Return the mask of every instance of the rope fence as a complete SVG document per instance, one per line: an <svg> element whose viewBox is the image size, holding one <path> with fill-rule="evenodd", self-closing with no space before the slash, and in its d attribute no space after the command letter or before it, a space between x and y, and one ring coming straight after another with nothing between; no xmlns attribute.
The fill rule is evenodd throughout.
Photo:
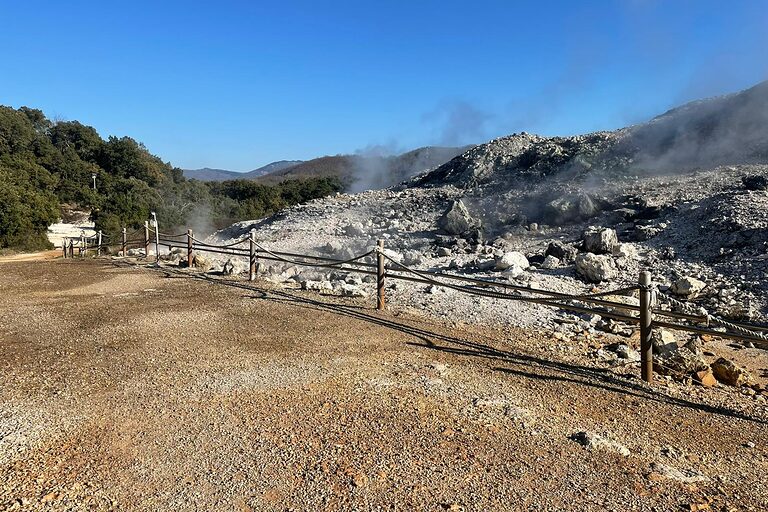
<svg viewBox="0 0 768 512"><path fill-rule="evenodd" d="M663 328L752 342L757 346L768 349L768 327L731 322L710 313L700 306L671 297L652 284L650 272L641 272L636 285L590 294L569 294L503 282L429 270L417 270L402 263L385 251L383 239L378 241L377 246L365 253L342 260L323 256L301 254L270 249L256 241L256 233L253 229L248 236L227 244L215 244L196 238L191 229L184 233L171 234L160 232L153 216L152 226L147 220L143 227L129 233L123 227L121 240L114 241L100 231L91 236L65 239L63 248L64 258L73 258L75 248L81 257L85 257L89 248L95 248L98 257L105 247L120 245L122 256L126 256L129 246L144 248L143 256L149 259L150 247L154 243L155 262L159 264L161 246L171 249L186 249L187 255L186 266L193 267L198 252L212 253L249 259L249 280L256 280L260 260L275 261L297 266L328 268L367 275L376 276L377 309L384 310L386 301L385 284L387 279L402 280L446 288L461 293L489 299L527 302L578 313L597 315L629 324L639 325L640 334L641 376L647 382L653 381L653 365L661 366L659 361L653 362L652 338L654 328ZM613 296L622 296L637 292L640 304L629 304L609 299ZM663 309L658 303L664 303L669 309ZM249 247L237 247L247 243ZM672 322L663 318L677 320Z"/></svg>

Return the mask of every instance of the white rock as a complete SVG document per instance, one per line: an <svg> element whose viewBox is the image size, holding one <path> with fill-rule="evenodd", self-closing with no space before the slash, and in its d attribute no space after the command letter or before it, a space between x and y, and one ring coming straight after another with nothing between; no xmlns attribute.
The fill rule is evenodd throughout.
<svg viewBox="0 0 768 512"><path fill-rule="evenodd" d="M627 447L617 442L595 433L582 431L571 435L570 438L588 449L595 450L602 450L617 453L625 457L629 456L631 453Z"/></svg>
<svg viewBox="0 0 768 512"><path fill-rule="evenodd" d="M321 281L307 280L302 282L302 289L316 291L329 291L333 289L331 282L327 281Z"/></svg>
<svg viewBox="0 0 768 512"><path fill-rule="evenodd" d="M361 288L355 285L347 283L342 283L340 287L340 292L341 290L342 295L352 297L367 297L368 293Z"/></svg>
<svg viewBox="0 0 768 512"><path fill-rule="evenodd" d="M676 295L688 298L695 298L706 287L706 283L693 277L685 277L680 279L673 284L671 290Z"/></svg>
<svg viewBox="0 0 768 512"><path fill-rule="evenodd" d="M554 269L560 267L560 259L556 257L551 255L547 255L541 265L541 269Z"/></svg>
<svg viewBox="0 0 768 512"><path fill-rule="evenodd" d="M527 269L530 265L525 255L517 251L505 252L501 257L500 257L495 260L495 270L506 270L511 267L516 266L523 270Z"/></svg>
<svg viewBox="0 0 768 512"><path fill-rule="evenodd" d="M599 254L610 254L615 246L619 244L617 234L615 230L610 228L599 228L591 227L582 234L584 251Z"/></svg>
<svg viewBox="0 0 768 512"><path fill-rule="evenodd" d="M345 227L345 234L349 236L361 236L365 234L365 229L362 224L358 222L354 222Z"/></svg>
<svg viewBox="0 0 768 512"><path fill-rule="evenodd" d="M577 255L575 264L577 273L586 279L591 282L598 283L604 281L613 279L617 277L617 271L615 263L611 256L603 255L598 255L591 253Z"/></svg>
<svg viewBox="0 0 768 512"><path fill-rule="evenodd" d="M248 263L242 258L230 258L224 263L223 268L223 273L229 275L237 275L248 271Z"/></svg>
<svg viewBox="0 0 768 512"><path fill-rule="evenodd" d="M625 258L628 260L636 260L638 257L638 252L634 245L627 243L619 243L613 247L612 252L613 256L619 258Z"/></svg>
<svg viewBox="0 0 768 512"><path fill-rule="evenodd" d="M449 207L442 216L438 219L438 227L448 234L457 235L467 231L478 224L472 217L463 202L459 200L453 201Z"/></svg>
<svg viewBox="0 0 768 512"><path fill-rule="evenodd" d="M516 278L524 274L525 270L521 267L519 265L513 264L501 273L507 278L512 279Z"/></svg>

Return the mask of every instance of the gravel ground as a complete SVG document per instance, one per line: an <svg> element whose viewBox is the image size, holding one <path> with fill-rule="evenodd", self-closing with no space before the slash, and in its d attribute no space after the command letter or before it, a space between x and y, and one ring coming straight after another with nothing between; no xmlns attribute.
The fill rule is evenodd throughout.
<svg viewBox="0 0 768 512"><path fill-rule="evenodd" d="M15 510L683 510L764 510L768 499L768 415L763 404L732 389L705 390L668 381L647 388L635 377L592 367L577 347L561 353L549 334L507 327L451 326L396 309L380 313L371 309L370 300L346 299L176 270L135 267L119 261L59 260L4 262L0 277L0 451L0 508ZM569 437L579 432L588 432L589 448Z"/></svg>

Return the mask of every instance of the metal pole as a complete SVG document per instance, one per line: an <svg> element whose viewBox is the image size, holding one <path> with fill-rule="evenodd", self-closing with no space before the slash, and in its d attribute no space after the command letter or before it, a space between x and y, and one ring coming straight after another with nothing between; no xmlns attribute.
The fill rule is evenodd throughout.
<svg viewBox="0 0 768 512"><path fill-rule="evenodd" d="M194 260L193 245L193 233L191 229L187 229L187 268L192 268Z"/></svg>
<svg viewBox="0 0 768 512"><path fill-rule="evenodd" d="M377 255L377 310L381 310L385 309L385 259L383 254L384 246L384 240L377 240L377 247L378 248Z"/></svg>
<svg viewBox="0 0 768 512"><path fill-rule="evenodd" d="M98 232L98 240L97 253L97 257L101 255L102 245L102 232L100 229Z"/></svg>
<svg viewBox="0 0 768 512"><path fill-rule="evenodd" d="M640 322L640 339L641 373L642 379L648 383L653 381L652 329L652 293L650 288L651 282L651 276L650 272L642 271L639 276Z"/></svg>
<svg viewBox="0 0 768 512"><path fill-rule="evenodd" d="M127 256L126 251L127 253L127 230L124 226L124 228L122 228L122 256L125 257Z"/></svg>
<svg viewBox="0 0 768 512"><path fill-rule="evenodd" d="M256 256L255 234L255 230L252 229L250 232L250 238L249 242L250 250L250 256L249 260L250 264L249 269L249 280L253 282L256 278L257 269Z"/></svg>
<svg viewBox="0 0 768 512"><path fill-rule="evenodd" d="M148 253L149 245L149 222L145 220L144 225L144 238L145 254L145 258L149 258L149 251Z"/></svg>

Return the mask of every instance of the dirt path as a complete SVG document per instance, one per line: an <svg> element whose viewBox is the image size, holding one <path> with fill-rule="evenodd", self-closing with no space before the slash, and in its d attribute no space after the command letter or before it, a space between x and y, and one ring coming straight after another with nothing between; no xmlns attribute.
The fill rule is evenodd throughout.
<svg viewBox="0 0 768 512"><path fill-rule="evenodd" d="M768 416L762 404L737 392L688 392L671 385L649 389L635 379L595 370L552 353L546 336L514 330L451 329L417 318L370 310L370 304L219 279L214 283L182 272L150 270L101 261L60 260L6 262L0 275L0 508L27 510L502 510L679 510L764 510L768 499ZM568 437L579 431L597 432L609 440L588 450Z"/></svg>
<svg viewBox="0 0 768 512"><path fill-rule="evenodd" d="M0 263L32 261L50 260L58 257L62 254L62 250L51 250L32 253L22 253L0 256Z"/></svg>

